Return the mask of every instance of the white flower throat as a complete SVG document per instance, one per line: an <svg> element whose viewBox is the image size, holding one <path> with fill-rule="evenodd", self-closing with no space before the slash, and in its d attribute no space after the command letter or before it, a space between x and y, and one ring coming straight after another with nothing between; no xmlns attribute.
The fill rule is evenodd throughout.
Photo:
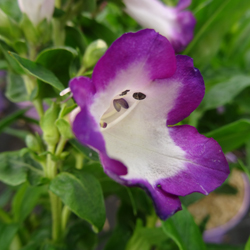
<svg viewBox="0 0 250 250"><path fill-rule="evenodd" d="M146 95L141 92L132 92L129 90L125 90L115 97L110 105L110 106L102 116L100 121L101 131L108 129L115 125L125 118L138 104L140 101L145 99Z"/></svg>

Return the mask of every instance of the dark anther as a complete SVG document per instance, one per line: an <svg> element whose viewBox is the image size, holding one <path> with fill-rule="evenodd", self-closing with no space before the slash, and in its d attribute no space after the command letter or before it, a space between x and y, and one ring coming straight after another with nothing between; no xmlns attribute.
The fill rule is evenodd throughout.
<svg viewBox="0 0 250 250"><path fill-rule="evenodd" d="M118 99L114 99L113 102L114 107L118 113L121 109L122 106L124 109L128 109L129 107L129 106L126 100L122 98Z"/></svg>
<svg viewBox="0 0 250 250"><path fill-rule="evenodd" d="M106 128L108 124L105 122L101 122L100 125L102 128Z"/></svg>
<svg viewBox="0 0 250 250"><path fill-rule="evenodd" d="M159 184L156 186L159 188L161 188L161 185Z"/></svg>
<svg viewBox="0 0 250 250"><path fill-rule="evenodd" d="M137 100L142 100L146 98L146 95L140 92L136 92L133 94L133 98Z"/></svg>
<svg viewBox="0 0 250 250"><path fill-rule="evenodd" d="M127 94L130 90L126 90L122 92L119 96L123 96Z"/></svg>

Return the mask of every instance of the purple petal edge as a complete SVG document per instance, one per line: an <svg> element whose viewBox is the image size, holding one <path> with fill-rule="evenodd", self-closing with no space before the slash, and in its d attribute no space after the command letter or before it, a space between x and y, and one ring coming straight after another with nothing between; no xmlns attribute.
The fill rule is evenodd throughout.
<svg viewBox="0 0 250 250"><path fill-rule="evenodd" d="M97 91L103 90L116 76L120 72L127 69L127 68L135 63L143 63L143 67L146 67L152 80L166 78L172 76L176 69L176 60L174 51L169 41L158 33L151 29L145 29L134 33L127 33L123 35L114 42L95 66L92 78Z"/></svg>
<svg viewBox="0 0 250 250"><path fill-rule="evenodd" d="M206 137L198 133L198 131L194 127L187 125L169 127L170 135L176 144L186 152L186 164L185 162L186 169L175 176L165 179L159 180L159 183L162 187L164 191L177 195L184 196L194 192L199 192L206 195L221 185L227 178L230 172L228 164L219 144L214 139Z"/></svg>
<svg viewBox="0 0 250 250"><path fill-rule="evenodd" d="M189 116L191 112L192 112L198 107L204 96L205 92L205 87L203 79L198 69L194 68L193 63L193 59L187 56L181 55L177 55L177 69L174 75L168 79L175 81L181 82L182 86L181 90L176 100L176 103L172 110L169 113L167 119L167 125L173 125L181 121L185 118Z"/></svg>

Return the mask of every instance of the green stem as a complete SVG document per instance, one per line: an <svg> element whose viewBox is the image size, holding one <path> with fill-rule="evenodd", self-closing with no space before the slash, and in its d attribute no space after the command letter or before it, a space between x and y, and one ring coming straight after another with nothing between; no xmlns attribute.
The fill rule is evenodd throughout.
<svg viewBox="0 0 250 250"><path fill-rule="evenodd" d="M33 90L36 86L35 79L33 79L30 77L26 75L23 75L22 77L24 81L26 88L26 90L29 96L30 96ZM33 101L33 104L36 109L38 114L39 114L40 117L42 117L44 113L42 102L43 101L39 98L37 98L37 99Z"/></svg>
<svg viewBox="0 0 250 250"><path fill-rule="evenodd" d="M81 76L85 73L86 69L84 66L84 64L79 70L76 76L79 77L77 76Z"/></svg>
<svg viewBox="0 0 250 250"><path fill-rule="evenodd" d="M60 198L55 195L55 194L50 191L49 192L51 204L52 216L52 237L53 241L57 242L60 239L61 235L62 228L61 225L61 208L62 204Z"/></svg>
<svg viewBox="0 0 250 250"><path fill-rule="evenodd" d="M54 19L52 22L53 30L53 42L55 46L62 46L64 45L65 37L65 32L64 28L65 22L64 22L61 20Z"/></svg>
<svg viewBox="0 0 250 250"><path fill-rule="evenodd" d="M59 198L55 194L50 191L49 192L50 200L51 204L52 218L52 237L53 241L57 242L60 238L61 234L61 217L60 219L61 213L61 202ZM55 146L53 145L48 145L48 150L51 154L49 154L47 156L47 176L51 179L55 178L57 172L56 165L56 161L55 163L52 159L52 154L54 154L55 150Z"/></svg>
<svg viewBox="0 0 250 250"><path fill-rule="evenodd" d="M57 146L55 155L57 156L61 156L60 155L63 151L64 147L67 142L67 139L63 137L61 137L59 142Z"/></svg>
<svg viewBox="0 0 250 250"><path fill-rule="evenodd" d="M82 153L75 153L76 166L75 164L76 169L80 169L79 170L83 168L83 164L84 156Z"/></svg>
<svg viewBox="0 0 250 250"><path fill-rule="evenodd" d="M66 232L65 231L69 217L70 217L71 211L68 207L68 206L65 205L62 212L62 232Z"/></svg>

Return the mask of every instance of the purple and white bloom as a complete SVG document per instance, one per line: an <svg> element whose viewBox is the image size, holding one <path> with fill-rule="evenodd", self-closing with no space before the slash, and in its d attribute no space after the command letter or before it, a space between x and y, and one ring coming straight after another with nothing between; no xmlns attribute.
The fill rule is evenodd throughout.
<svg viewBox="0 0 250 250"><path fill-rule="evenodd" d="M145 28L150 28L154 29L169 40L177 53L183 50L190 42L193 38L194 27L196 23L195 19L193 15L190 11L183 10L191 4L191 0L180 0L177 6L175 7L166 6L166 5L158 0L122 0L126 6L125 11L132 17L141 25Z"/></svg>
<svg viewBox="0 0 250 250"><path fill-rule="evenodd" d="M33 24L36 26L42 21L45 19L47 19L48 23L51 19L54 11L54 4L55 0L18 0L18 3L21 11L26 14Z"/></svg>
<svg viewBox="0 0 250 250"><path fill-rule="evenodd" d="M178 196L183 196L195 192L207 194L222 184L229 174L229 170L227 162L221 148L215 140L199 134L195 128L188 125L173 126L189 115L200 103L204 95L204 84L203 79L198 69L194 68L192 58L181 55L176 56L172 47L168 40L153 30L146 29L138 32L125 34L114 42L95 66L91 79L82 76L71 79L70 88L80 109L73 123L73 131L80 142L92 148L98 152L105 172L116 181L129 186L138 186L144 188L152 198L157 212L161 219L165 219L181 209L181 204Z"/></svg>

